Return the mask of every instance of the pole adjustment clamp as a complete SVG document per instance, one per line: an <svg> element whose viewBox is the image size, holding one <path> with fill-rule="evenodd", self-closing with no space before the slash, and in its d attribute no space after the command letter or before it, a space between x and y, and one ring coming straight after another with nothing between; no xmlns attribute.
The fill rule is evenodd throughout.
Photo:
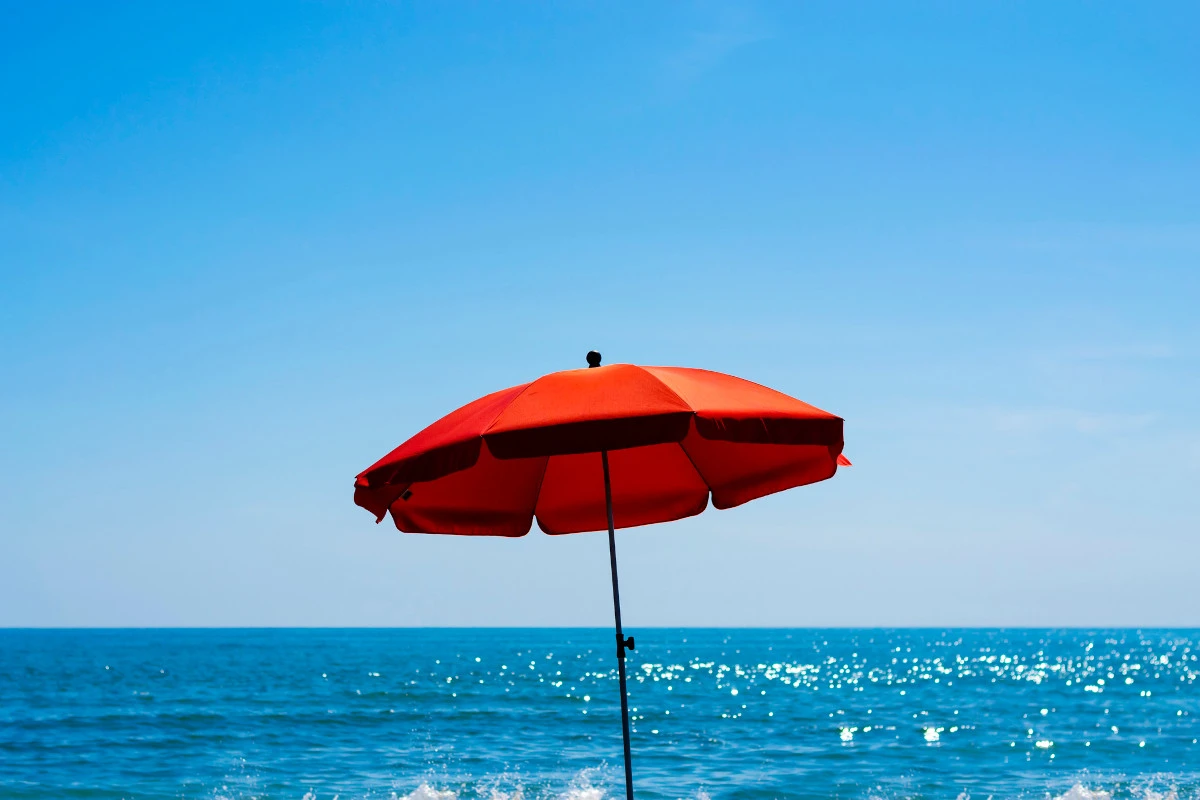
<svg viewBox="0 0 1200 800"><path fill-rule="evenodd" d="M635 649L635 640L633 636L625 637L621 634L616 634L617 644L617 656L620 660L625 658L625 649L632 651Z"/></svg>

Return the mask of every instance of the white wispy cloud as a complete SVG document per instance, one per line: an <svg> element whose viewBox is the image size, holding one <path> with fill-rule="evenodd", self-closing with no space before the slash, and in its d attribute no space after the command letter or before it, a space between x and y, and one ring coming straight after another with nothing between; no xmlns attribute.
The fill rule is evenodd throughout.
<svg viewBox="0 0 1200 800"><path fill-rule="evenodd" d="M682 47L669 55L665 62L667 76L676 82L691 82L714 69L731 54L740 48L770 38L763 32L728 30L726 31L704 31L690 33L688 42Z"/></svg>
<svg viewBox="0 0 1200 800"><path fill-rule="evenodd" d="M711 17L700 24L694 26L683 36L683 40L670 49L663 60L664 73L667 80L673 83L690 83L715 69L737 50L774 37L770 29L750 8L724 5L715 8Z"/></svg>
<svg viewBox="0 0 1200 800"><path fill-rule="evenodd" d="M1037 408L1017 409L992 408L978 410L972 414L982 423L999 432L1011 434L1035 434L1055 432L1074 432L1079 434L1096 436L1129 433L1145 430L1154 424L1160 416L1157 412L1129 413L1088 411L1062 408Z"/></svg>
<svg viewBox="0 0 1200 800"><path fill-rule="evenodd" d="M1080 347L1064 349L1051 354L1065 360L1094 361L1158 360L1172 358L1175 354L1172 347L1165 343L1137 343L1132 344Z"/></svg>
<svg viewBox="0 0 1200 800"><path fill-rule="evenodd" d="M1200 251L1200 223L1149 223L1145 224L1088 224L1066 225L1026 230L1007 237L1008 244L1019 249L1047 252L1067 252L1092 251L1098 248L1128 248L1153 251L1164 250L1194 253Z"/></svg>

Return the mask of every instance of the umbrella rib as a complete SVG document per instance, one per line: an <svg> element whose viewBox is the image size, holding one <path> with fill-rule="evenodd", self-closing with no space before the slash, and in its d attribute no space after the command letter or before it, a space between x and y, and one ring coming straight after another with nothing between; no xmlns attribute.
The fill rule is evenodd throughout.
<svg viewBox="0 0 1200 800"><path fill-rule="evenodd" d="M488 434L502 415L513 406L539 379L534 379L525 385L522 390L498 411L496 415L481 432L479 436L486 445Z"/></svg>
<svg viewBox="0 0 1200 800"><path fill-rule="evenodd" d="M649 369L645 367L637 365L633 365L642 372L648 375L664 388L681 403L695 414L695 410L689 402L684 398L672 387Z"/></svg>
<svg viewBox="0 0 1200 800"><path fill-rule="evenodd" d="M708 491L710 495L713 491L711 485L688 451L685 445L685 440L681 440L677 444Z"/></svg>
<svg viewBox="0 0 1200 800"><path fill-rule="evenodd" d="M537 487L533 497L533 507L531 513L531 529L534 522L537 521L537 512L540 499L540 494L548 467L549 461L553 456L545 456L543 462L543 468L539 477Z"/></svg>

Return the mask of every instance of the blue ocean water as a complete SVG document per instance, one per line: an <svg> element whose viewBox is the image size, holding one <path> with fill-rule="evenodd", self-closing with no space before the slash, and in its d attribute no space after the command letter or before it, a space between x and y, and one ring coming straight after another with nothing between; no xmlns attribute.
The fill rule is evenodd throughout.
<svg viewBox="0 0 1200 800"><path fill-rule="evenodd" d="M0 798L398 798L434 800L565 798L584 800L623 796L620 728L613 637L609 630L354 630L180 630L0 631ZM1151 800L1200 797L1200 632L1154 630L646 630L635 630L638 648L630 657L635 781L640 798L1059 798L1077 800L1133 797Z"/></svg>

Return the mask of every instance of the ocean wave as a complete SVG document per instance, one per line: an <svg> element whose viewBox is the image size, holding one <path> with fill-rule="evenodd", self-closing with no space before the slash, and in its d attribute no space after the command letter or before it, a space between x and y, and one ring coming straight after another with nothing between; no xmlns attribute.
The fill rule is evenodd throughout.
<svg viewBox="0 0 1200 800"><path fill-rule="evenodd" d="M477 798L481 800L526 800L524 788L519 785L507 791L496 787L491 781L485 781L476 785L473 790L467 791L448 788L438 788L424 780L413 790L406 794L392 793L391 800L465 800L465 798ZM588 769L577 773L564 790L537 795L548 800L602 800L605 796L605 790L593 784L599 769ZM701 793L696 800L708 800L708 796ZM306 795L302 800L319 800L314 796Z"/></svg>
<svg viewBox="0 0 1200 800"><path fill-rule="evenodd" d="M71 795L80 787L96 796L252 800L407 800L621 800L620 709L608 631L220 631L201 634L139 631L116 634L0 632L0 797ZM647 638L629 664L635 774L643 795L700 800L702 788L717 798L906 798L996 800L1200 800L1200 694L1200 638L1193 632L1149 631L659 630Z"/></svg>
<svg viewBox="0 0 1200 800"><path fill-rule="evenodd" d="M1112 793L1102 789L1090 789L1081 783L1077 783L1067 791L1054 797L1054 800L1112 800Z"/></svg>
<svg viewBox="0 0 1200 800"><path fill-rule="evenodd" d="M556 787L528 788L515 776L509 773L456 783L450 780L425 779L410 791L396 790L383 794L372 792L360 794L309 789L299 800L479 800L617 800L624 795L621 775L606 766L582 770ZM1200 800L1200 787L1188 786L1181 790L1171 775L1159 773L1139 776L1080 777L1066 790L1037 792L976 789L957 793L955 800L1080 800ZM795 789L764 785L754 789L742 783L736 790L737 797L822 797L809 786ZM896 800L913 797L906 790L878 788L863 795L868 800ZM678 795L684 800L711 800L710 791L719 799L724 794L719 787L686 791ZM265 795L258 791L250 793L231 793L227 791L214 793L213 800L261 800ZM840 796L831 791L827 797Z"/></svg>
<svg viewBox="0 0 1200 800"><path fill-rule="evenodd" d="M1053 800L1113 800L1115 792L1102 788L1093 788L1086 786L1082 783L1076 783L1069 790L1053 797ZM1132 786L1128 792L1128 796L1138 800L1180 800L1177 788L1171 787L1156 789L1145 786Z"/></svg>

